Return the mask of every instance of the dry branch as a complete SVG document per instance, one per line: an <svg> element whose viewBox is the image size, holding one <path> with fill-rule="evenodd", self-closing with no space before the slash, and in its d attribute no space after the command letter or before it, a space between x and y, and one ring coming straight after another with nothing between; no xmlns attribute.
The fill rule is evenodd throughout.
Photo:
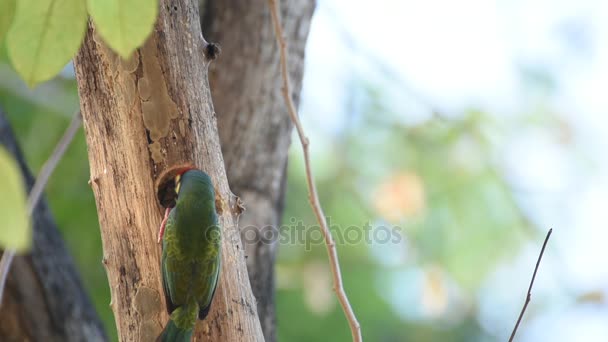
<svg viewBox="0 0 608 342"><path fill-rule="evenodd" d="M550 229L547 234L543 244L537 260L536 264L529 286L525 301L516 323L512 332L509 339L509 342L512 342L518 329L520 323L526 310L528 305L531 300L531 291L534 284L535 278L547 244L552 232L552 229Z"/></svg>
<svg viewBox="0 0 608 342"><path fill-rule="evenodd" d="M295 106L291 97L291 91L288 70L286 43L280 21L277 0L268 0L269 4L277 42L280 53L281 71L283 82L282 92L288 108L288 112L294 125L296 127L303 151L309 195L309 200L322 232L325 240L334 284L334 289L349 323L353 341L362 341L360 326L344 290L335 243L327 225L326 219L319 201L316 187L310 161L309 150L309 140L305 134L303 127L299 119Z"/></svg>

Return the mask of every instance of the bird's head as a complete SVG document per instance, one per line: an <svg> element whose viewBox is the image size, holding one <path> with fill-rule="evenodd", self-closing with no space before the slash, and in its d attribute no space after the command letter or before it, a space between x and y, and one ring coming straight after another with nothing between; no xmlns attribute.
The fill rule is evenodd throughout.
<svg viewBox="0 0 608 342"><path fill-rule="evenodd" d="M188 165L174 170L175 174L173 181L174 187L174 191L177 196L179 195L180 187L181 189L182 178L184 174L190 171L198 171L197 169L190 165Z"/></svg>
<svg viewBox="0 0 608 342"><path fill-rule="evenodd" d="M175 186L175 191L178 203L182 198L189 197L194 197L200 200L204 200L215 201L215 190L211 179L209 175L201 170L190 167L191 168L184 168L177 173L174 180Z"/></svg>

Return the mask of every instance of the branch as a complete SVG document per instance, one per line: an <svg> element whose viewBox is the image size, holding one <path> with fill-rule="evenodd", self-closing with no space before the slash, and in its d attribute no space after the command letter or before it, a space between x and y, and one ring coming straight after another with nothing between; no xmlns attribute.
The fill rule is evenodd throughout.
<svg viewBox="0 0 608 342"><path fill-rule="evenodd" d="M526 310L528 305L531 300L531 292L535 279L544 251L552 232L552 229L550 229L547 234L543 244L538 258L536 264L529 286L527 294L526 299L514 328L508 341L512 342L518 329L520 323Z"/></svg>
<svg viewBox="0 0 608 342"><path fill-rule="evenodd" d="M82 122L80 112L78 110L60 141L59 141L51 155L45 163L42 168L29 195L27 204L28 216L32 216L34 210L51 175L64 154L67 148L73 139ZM2 302L2 296L5 288L7 276L12 262L15 255L15 249L7 249L4 252L0 261L0 306Z"/></svg>
<svg viewBox="0 0 608 342"><path fill-rule="evenodd" d="M283 83L282 91L291 119L297 130L299 138L303 151L309 195L309 200L322 232L325 240L334 282L334 289L349 323L353 341L362 341L360 326L354 313L344 290L343 285L338 257L334 241L327 225L326 219L319 201L317 191L312 172L309 153L309 140L305 134L304 130L298 116L295 106L291 97L291 91L288 70L286 43L280 21L277 0L268 0L276 38L280 53L280 57L281 71Z"/></svg>

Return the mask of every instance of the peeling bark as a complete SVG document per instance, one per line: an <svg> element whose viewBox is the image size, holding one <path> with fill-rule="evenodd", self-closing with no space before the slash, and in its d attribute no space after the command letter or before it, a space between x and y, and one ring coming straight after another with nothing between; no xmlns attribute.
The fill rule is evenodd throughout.
<svg viewBox="0 0 608 342"><path fill-rule="evenodd" d="M204 35L222 46L222 57L210 68L210 81L215 107L218 113L218 124L223 154L229 181L234 192L243 199L246 209L239 222L247 257L247 268L265 338L269 341L276 341L276 328L274 298L274 263L276 252L277 228L281 223L287 157L292 127L281 92L279 56L267 2L263 0L242 1L234 0L205 0L202 21ZM304 50L315 2L308 0L294 0L283 3L281 15L288 43L290 75L292 81L295 100L298 104L304 65ZM265 234L270 235L274 231L275 240L267 240L260 238ZM257 231L257 238L253 240L249 234Z"/></svg>
<svg viewBox="0 0 608 342"><path fill-rule="evenodd" d="M0 341L106 341L107 339L100 320L83 287L73 261L67 250L45 201L42 197L34 211L33 218L33 240L32 251L27 255L15 257L9 274L2 305L0 307ZM24 178L28 192L33 187L34 180L17 145L16 140L4 115L0 109L0 142L17 160Z"/></svg>
<svg viewBox="0 0 608 342"><path fill-rule="evenodd" d="M206 71L211 61L204 56L207 46L202 38L197 0L161 0L159 15L153 34L142 48L128 61L122 61L96 37L94 26L90 24L83 46L74 61L89 155L93 191L95 196L104 250L104 261L111 289L113 309L120 341L149 341L157 336L168 319L164 304L160 272L160 247L155 241L163 210L157 201L155 183L164 171L177 164L191 163L210 174L224 205L220 219L223 230L222 267L219 285L208 318L198 323L194 337L196 341L262 341L263 337L255 303L249 283L243 250L236 222L237 203L228 186Z"/></svg>

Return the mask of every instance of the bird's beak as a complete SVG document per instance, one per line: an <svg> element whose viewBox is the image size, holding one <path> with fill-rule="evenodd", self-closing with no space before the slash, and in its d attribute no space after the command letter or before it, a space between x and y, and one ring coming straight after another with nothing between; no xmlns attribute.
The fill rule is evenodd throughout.
<svg viewBox="0 0 608 342"><path fill-rule="evenodd" d="M175 178L175 192L178 196L180 190L181 182L181 175L178 174Z"/></svg>

